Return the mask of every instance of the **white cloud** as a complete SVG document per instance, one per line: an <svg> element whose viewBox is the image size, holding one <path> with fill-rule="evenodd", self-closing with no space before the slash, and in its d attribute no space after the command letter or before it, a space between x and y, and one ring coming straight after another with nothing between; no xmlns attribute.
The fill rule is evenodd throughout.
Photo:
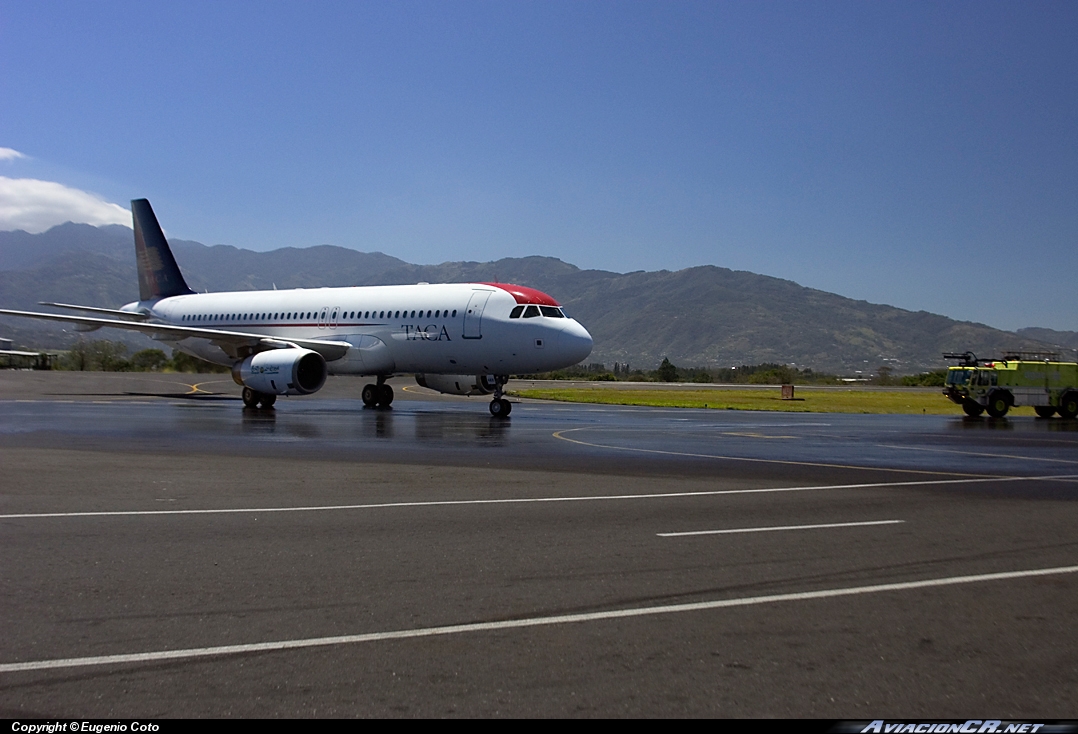
<svg viewBox="0 0 1078 734"><path fill-rule="evenodd" d="M0 147L0 160L12 160L26 158L27 156L13 149L4 147Z"/></svg>
<svg viewBox="0 0 1078 734"><path fill-rule="evenodd" d="M87 223L93 225L119 224L131 227L131 215L128 210L116 204L108 202L93 194L54 182L31 179L13 179L0 176L0 231L21 229L31 233L38 233L65 222ZM11 149L0 149L0 156L3 151Z"/></svg>

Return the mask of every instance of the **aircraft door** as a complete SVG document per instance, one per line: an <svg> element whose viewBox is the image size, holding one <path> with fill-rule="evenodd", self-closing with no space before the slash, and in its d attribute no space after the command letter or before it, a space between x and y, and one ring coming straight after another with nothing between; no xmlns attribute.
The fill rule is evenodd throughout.
<svg viewBox="0 0 1078 734"><path fill-rule="evenodd" d="M327 325L328 307L323 307L319 313L318 318L318 325L317 323L319 329L325 329Z"/></svg>
<svg viewBox="0 0 1078 734"><path fill-rule="evenodd" d="M331 314L329 325L329 329L336 329L338 324L338 319L340 311L340 307L334 307Z"/></svg>
<svg viewBox="0 0 1078 734"><path fill-rule="evenodd" d="M464 315L464 322L463 339L482 339L481 328L482 315L486 304L492 292L484 290L474 290L470 299Z"/></svg>

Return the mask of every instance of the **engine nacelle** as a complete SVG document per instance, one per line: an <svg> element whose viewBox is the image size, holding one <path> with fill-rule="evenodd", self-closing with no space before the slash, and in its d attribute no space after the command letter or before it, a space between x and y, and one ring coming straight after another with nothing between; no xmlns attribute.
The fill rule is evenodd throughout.
<svg viewBox="0 0 1078 734"><path fill-rule="evenodd" d="M439 375L418 374L414 376L419 385L442 393L458 395L484 395L493 393L496 388L496 382L493 375Z"/></svg>
<svg viewBox="0 0 1078 734"><path fill-rule="evenodd" d="M311 350L292 348L283 348L259 352L233 365L232 374L234 381L259 392L280 395L301 395L314 393L323 387L328 373L326 362L320 354Z"/></svg>

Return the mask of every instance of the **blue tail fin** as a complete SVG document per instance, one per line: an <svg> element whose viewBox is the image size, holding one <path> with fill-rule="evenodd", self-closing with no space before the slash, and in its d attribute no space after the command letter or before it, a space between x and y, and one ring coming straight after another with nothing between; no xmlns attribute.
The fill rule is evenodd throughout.
<svg viewBox="0 0 1078 734"><path fill-rule="evenodd" d="M150 300L194 293L185 282L148 200L138 199L131 202L140 294L140 300Z"/></svg>

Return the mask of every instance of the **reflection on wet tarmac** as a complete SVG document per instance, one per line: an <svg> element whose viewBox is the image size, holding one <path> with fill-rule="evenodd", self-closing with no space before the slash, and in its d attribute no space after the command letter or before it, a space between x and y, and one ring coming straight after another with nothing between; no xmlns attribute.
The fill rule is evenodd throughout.
<svg viewBox="0 0 1078 734"><path fill-rule="evenodd" d="M338 460L411 462L416 460L545 467L603 461L623 471L689 471L707 474L746 462L823 467L926 472L1016 474L1078 470L1078 422L1014 417L993 420L956 417L769 413L622 409L523 403L509 420L494 419L476 402L405 401L386 409L366 409L355 399L279 400L275 409L243 409L233 401L84 402L8 401L0 403L0 440L50 447L164 448L189 453L315 454Z"/></svg>
<svg viewBox="0 0 1078 734"><path fill-rule="evenodd" d="M404 439L424 443L496 446L502 444L509 435L513 422L478 413L443 410L403 411L391 408L364 408L348 415L345 427L333 427L343 415L335 411L329 420L298 412L246 408L242 409L240 425L244 436L280 439L351 441ZM224 414L217 428L227 428L229 414ZM212 424L197 420L203 429L214 428ZM200 430L189 422L187 426L189 430Z"/></svg>
<svg viewBox="0 0 1078 734"><path fill-rule="evenodd" d="M948 425L951 429L962 430L977 430L986 431L995 430L1010 431L1021 425L1023 431L1042 432L1061 432L1078 433L1078 420L1068 420L1057 418L1024 418L1014 419L1006 417L1000 418L962 416L961 418L952 419Z"/></svg>
<svg viewBox="0 0 1078 734"><path fill-rule="evenodd" d="M950 425L952 428L964 430L999 430L1006 431L1013 430L1013 423L1006 418L990 418L964 416L952 421Z"/></svg>

